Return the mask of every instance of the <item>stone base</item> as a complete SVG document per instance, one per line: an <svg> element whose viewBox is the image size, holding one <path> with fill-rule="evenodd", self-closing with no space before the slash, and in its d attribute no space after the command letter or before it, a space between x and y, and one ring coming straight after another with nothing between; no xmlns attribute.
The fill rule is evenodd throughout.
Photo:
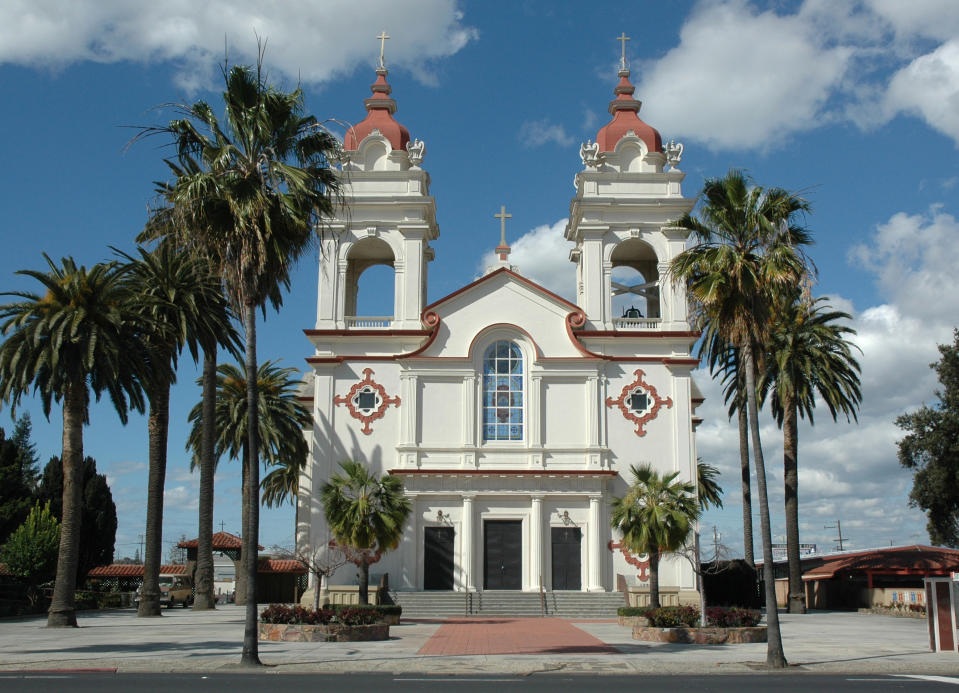
<svg viewBox="0 0 959 693"><path fill-rule="evenodd" d="M674 628L662 628L635 626L633 630L632 639L654 642L702 644L730 644L759 643L767 641L767 630L766 626L731 628L708 627L702 628L678 627Z"/></svg>
<svg viewBox="0 0 959 693"><path fill-rule="evenodd" d="M618 616L618 622L620 626L631 627L639 626L644 627L649 625L648 619L642 616Z"/></svg>
<svg viewBox="0 0 959 693"><path fill-rule="evenodd" d="M259 641L288 642L355 642L385 640L389 640L389 624L381 623L369 625L347 625L339 624L319 625L259 623Z"/></svg>

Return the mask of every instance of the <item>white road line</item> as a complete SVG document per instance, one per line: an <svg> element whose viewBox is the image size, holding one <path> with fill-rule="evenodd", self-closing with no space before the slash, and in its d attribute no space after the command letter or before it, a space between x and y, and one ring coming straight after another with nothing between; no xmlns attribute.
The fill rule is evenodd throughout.
<svg viewBox="0 0 959 693"><path fill-rule="evenodd" d="M959 678L955 677L951 677L930 675L915 675L893 674L892 676L922 680L934 682L947 683L955 685L959 685Z"/></svg>

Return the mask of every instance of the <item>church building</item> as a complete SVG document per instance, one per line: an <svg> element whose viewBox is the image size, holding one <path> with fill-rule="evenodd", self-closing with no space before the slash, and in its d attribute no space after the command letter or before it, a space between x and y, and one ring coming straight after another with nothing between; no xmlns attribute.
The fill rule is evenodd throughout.
<svg viewBox="0 0 959 693"><path fill-rule="evenodd" d="M318 490L346 459L362 461L376 473L400 476L413 509L399 547L373 566L374 573L387 573L394 591L561 590L607 592L648 581L648 558L627 552L610 526L610 501L626 492L631 465L643 463L696 482L696 408L703 400L690 373L699 364L690 351L698 335L688 324L685 288L666 279L668 263L686 247L687 231L674 225L696 202L682 194L681 145L663 142L658 132L642 120L624 54L609 111L612 119L583 145L565 237L574 244L568 258L575 267L576 295L574 303L531 281L510 263L503 208L497 216L504 226L495 264L480 278L428 304L428 268L440 235L428 172L424 169L425 145L394 118L396 107L382 59L366 103L367 117L346 132L339 174L344 202L324 233L320 262L316 325L305 331L314 348L302 398L312 405L311 456L299 482L297 541L300 550L325 545L330 539ZM357 316L357 292L363 272L375 264L391 267L395 278L392 316ZM695 599L695 574L686 559L668 555L660 567L660 584L677 588L683 601ZM617 268L629 268L642 279L630 286L613 276ZM634 303L620 315L613 305L615 296L627 295ZM333 584L353 581L351 566L333 578Z"/></svg>

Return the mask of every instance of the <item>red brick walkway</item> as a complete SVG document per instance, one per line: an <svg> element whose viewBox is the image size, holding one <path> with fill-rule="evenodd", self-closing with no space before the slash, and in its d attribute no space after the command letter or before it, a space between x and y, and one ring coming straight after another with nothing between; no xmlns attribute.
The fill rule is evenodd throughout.
<svg viewBox="0 0 959 693"><path fill-rule="evenodd" d="M569 653L592 654L619 654L617 650L576 627L569 621L557 618L489 618L448 619L423 646L419 651L419 655L478 655L501 654L560 654Z"/></svg>

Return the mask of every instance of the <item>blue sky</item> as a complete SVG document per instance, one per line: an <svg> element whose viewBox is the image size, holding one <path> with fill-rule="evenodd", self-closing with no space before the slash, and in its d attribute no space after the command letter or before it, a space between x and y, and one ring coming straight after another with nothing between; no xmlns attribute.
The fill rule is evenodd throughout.
<svg viewBox="0 0 959 693"><path fill-rule="evenodd" d="M219 108L218 73L226 40L233 62L251 62L257 34L267 40L267 64L276 83L304 86L308 110L322 120L361 121L383 28L391 35L385 54L400 121L425 142L441 231L430 273L429 299L439 298L476 277L499 238L494 214L503 203L513 215L507 230L519 271L568 296L574 273L562 235L581 143L605 123L624 31L642 117L665 136L684 142L685 193L694 197L705 178L743 167L762 185L785 187L810 199L819 282L814 291L852 314L862 361L865 398L859 424L833 424L822 409L815 428L800 429L802 540L830 547L837 517L852 548L927 541L922 514L906 505L911 476L896 463L894 416L933 398L935 344L950 341L959 302L954 271L959 264L959 162L959 5L949 0L714 2L623 3L489 2L293 1L210 0L199 9L184 1L53 0L33 6L29 15L17 4L0 7L0 87L8 96L0 120L1 291L35 288L15 270L43 268L42 252L91 264L110 256L109 245L130 251L152 200L152 181L166 177L161 139L126 146L138 126L164 124L174 115L158 105L204 98ZM116 556L133 555L145 517L147 438L143 416L122 427L108 405L93 408L84 447L110 479L120 516ZM699 453L722 469L727 508L706 516L735 554L742 553L736 432L725 420L718 390L704 372L697 380L709 398L700 410ZM186 363L173 394L164 540L196 535L196 479L182 450L188 410L199 397L195 369ZM316 260L304 259L280 314L269 314L259 331L259 356L302 368L310 346L301 333L315 321ZM215 521L236 532L239 526L239 465L223 460L218 478ZM773 509L773 535L782 535L781 434L768 420L763 430ZM34 401L26 401L43 460L60 451L60 413L46 420ZM294 512L290 506L262 514L261 544L291 544ZM372 296L366 310L377 314L384 298ZM13 427L5 410L0 425Z"/></svg>

